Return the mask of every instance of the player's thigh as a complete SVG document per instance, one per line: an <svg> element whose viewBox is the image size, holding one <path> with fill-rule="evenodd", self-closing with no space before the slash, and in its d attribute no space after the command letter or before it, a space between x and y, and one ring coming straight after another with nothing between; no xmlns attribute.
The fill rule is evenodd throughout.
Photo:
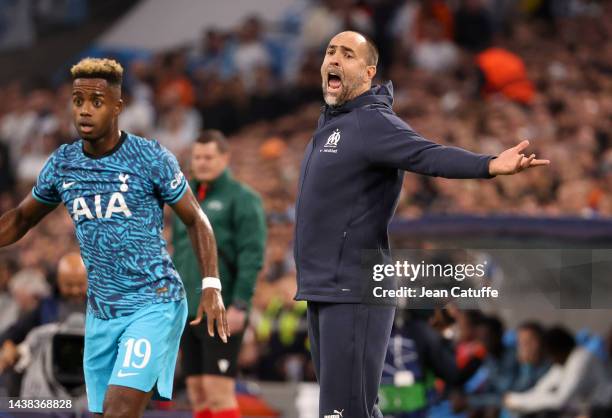
<svg viewBox="0 0 612 418"><path fill-rule="evenodd" d="M119 340L118 354L109 384L128 387L144 392L149 392L163 375L164 370L170 367L168 363L172 356L177 350L185 319L184 317L177 318L177 307L180 302L170 302L152 305L138 312L124 331ZM177 327L181 328L177 334Z"/></svg>
<svg viewBox="0 0 612 418"><path fill-rule="evenodd" d="M142 416L146 406L152 395L153 391L145 392L135 389L129 387L110 385L107 390L104 405L104 418L138 418Z"/></svg>

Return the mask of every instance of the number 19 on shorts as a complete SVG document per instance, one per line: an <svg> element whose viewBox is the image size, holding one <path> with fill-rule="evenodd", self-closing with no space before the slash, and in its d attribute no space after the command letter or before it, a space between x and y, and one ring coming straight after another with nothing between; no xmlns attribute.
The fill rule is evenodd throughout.
<svg viewBox="0 0 612 418"><path fill-rule="evenodd" d="M150 341L144 338L139 339L129 338L125 343L126 350L124 360L122 366L125 368L134 367L132 368L143 369L148 364L151 354L151 346Z"/></svg>

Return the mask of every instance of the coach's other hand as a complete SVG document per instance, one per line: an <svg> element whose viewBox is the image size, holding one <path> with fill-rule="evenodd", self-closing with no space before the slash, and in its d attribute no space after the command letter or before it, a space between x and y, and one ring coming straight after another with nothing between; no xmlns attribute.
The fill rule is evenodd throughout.
<svg viewBox="0 0 612 418"><path fill-rule="evenodd" d="M230 334L228 324L226 313L221 294L219 290L212 288L207 288L203 290L196 318L190 322L190 325L199 325L204 314L206 314L207 322L208 332L211 337L214 337L215 320L217 327L217 332L224 343L227 343L227 338Z"/></svg>
<svg viewBox="0 0 612 418"><path fill-rule="evenodd" d="M491 176L502 175L509 175L518 173L528 168L540 166L545 166L550 164L549 160L536 159L535 154L531 154L528 158L523 152L530 144L528 140L524 140L514 147L508 149L499 154L496 158L491 160L489 164L489 172Z"/></svg>

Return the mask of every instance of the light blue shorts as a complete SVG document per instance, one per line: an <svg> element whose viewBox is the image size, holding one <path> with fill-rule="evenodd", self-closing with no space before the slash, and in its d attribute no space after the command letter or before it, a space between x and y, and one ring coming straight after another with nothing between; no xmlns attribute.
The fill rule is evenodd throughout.
<svg viewBox="0 0 612 418"><path fill-rule="evenodd" d="M181 337L187 317L187 301L184 299L173 302L152 304L130 315L108 320L98 318L88 312L86 319L84 360L84 370L89 410L94 413L102 413L105 395L109 385L124 386L147 392L155 388L152 399L170 400L172 396L174 373Z"/></svg>

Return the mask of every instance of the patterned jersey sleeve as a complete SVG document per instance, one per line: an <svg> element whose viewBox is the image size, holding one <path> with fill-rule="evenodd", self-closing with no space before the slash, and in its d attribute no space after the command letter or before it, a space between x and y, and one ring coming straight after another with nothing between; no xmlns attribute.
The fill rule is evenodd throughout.
<svg viewBox="0 0 612 418"><path fill-rule="evenodd" d="M61 203L61 198L56 184L58 176L56 168L56 159L57 151L48 158L38 176L36 184L32 190L32 194L35 199L45 204L54 205Z"/></svg>
<svg viewBox="0 0 612 418"><path fill-rule="evenodd" d="M175 156L163 146L156 144L156 154L152 166L152 180L158 194L165 203L169 204L173 204L177 202L182 198L188 187L187 181L183 173Z"/></svg>

